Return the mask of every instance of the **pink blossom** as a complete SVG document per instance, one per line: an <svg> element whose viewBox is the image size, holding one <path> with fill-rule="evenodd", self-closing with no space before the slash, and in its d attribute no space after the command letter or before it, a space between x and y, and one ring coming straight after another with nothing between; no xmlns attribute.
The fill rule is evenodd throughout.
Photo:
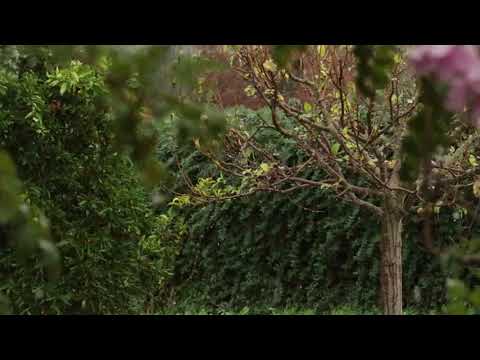
<svg viewBox="0 0 480 360"><path fill-rule="evenodd" d="M422 45L414 48L409 55L411 63L418 75L431 75L441 81L446 82L449 86L449 90L445 104L446 108L452 111L458 112L463 111L466 107L471 106L475 124L480 127L480 56L476 47L471 45Z"/></svg>
<svg viewBox="0 0 480 360"><path fill-rule="evenodd" d="M452 49L453 45L433 45L429 46L416 46L409 54L410 59L418 74L427 74L436 71L438 67L438 61L446 56Z"/></svg>
<svg viewBox="0 0 480 360"><path fill-rule="evenodd" d="M469 92L468 83L461 80L455 79L450 82L450 86L445 103L446 108L452 111L459 112L464 111L466 102L464 101L468 96Z"/></svg>

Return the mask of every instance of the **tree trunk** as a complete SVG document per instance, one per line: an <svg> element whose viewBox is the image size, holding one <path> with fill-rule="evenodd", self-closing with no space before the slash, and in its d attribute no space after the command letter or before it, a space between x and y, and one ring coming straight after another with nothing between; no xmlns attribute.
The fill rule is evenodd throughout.
<svg viewBox="0 0 480 360"><path fill-rule="evenodd" d="M402 315L403 306L402 297L402 215L390 206L389 200L384 207L384 216L382 220L382 236L380 245L381 257L381 267L380 271L381 281L381 291L384 315Z"/></svg>

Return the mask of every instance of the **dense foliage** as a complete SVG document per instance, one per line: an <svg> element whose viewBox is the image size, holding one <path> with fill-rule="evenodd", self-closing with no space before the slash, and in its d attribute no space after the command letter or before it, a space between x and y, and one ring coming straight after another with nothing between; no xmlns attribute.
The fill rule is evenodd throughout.
<svg viewBox="0 0 480 360"><path fill-rule="evenodd" d="M478 129L478 105L480 56L474 46L419 46L408 57L401 46L308 46L300 45L206 47L202 56L175 56L170 46L1 46L0 51L0 313L33 314L204 313L377 313L398 314L437 311L447 304L449 313L473 313L480 308L478 223L480 180Z"/></svg>
<svg viewBox="0 0 480 360"><path fill-rule="evenodd" d="M30 256L27 266L21 264L12 248L2 248L0 262L1 292L11 298L12 312L25 314L36 313L68 313L72 312L121 313L144 311L146 306L151 306L167 272L157 248L162 225L161 220L154 216L150 206L150 199L130 161L114 148L112 115L103 100L106 92L102 71L74 60L65 66L54 66L47 53L43 56L17 58L18 71L3 72L1 80L0 139L2 148L8 150L17 166L18 175L24 184L24 198L27 203L42 210L50 222L51 236L62 255L62 275L58 282L48 282L36 256Z"/></svg>

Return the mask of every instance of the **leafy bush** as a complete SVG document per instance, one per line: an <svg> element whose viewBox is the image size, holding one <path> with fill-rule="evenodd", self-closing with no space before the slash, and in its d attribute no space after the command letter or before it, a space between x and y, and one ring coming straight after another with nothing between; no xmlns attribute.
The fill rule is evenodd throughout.
<svg viewBox="0 0 480 360"><path fill-rule="evenodd" d="M9 297L14 313L28 314L51 313L128 313L153 310L159 292L169 272L166 263L170 251L159 242L160 232L166 227L163 218L156 217L152 209L150 195L143 186L131 162L116 151L114 144L113 120L104 96L108 93L103 82L103 71L76 61L60 66L52 62L49 53L45 51L33 56L18 56L10 68L3 67L0 77L0 146L8 151L17 165L19 176L25 185L24 197L29 204L42 210L50 222L51 235L62 255L63 272L59 281L52 283L47 281L37 256L31 256L27 266L20 264L13 248L0 249L0 292Z"/></svg>

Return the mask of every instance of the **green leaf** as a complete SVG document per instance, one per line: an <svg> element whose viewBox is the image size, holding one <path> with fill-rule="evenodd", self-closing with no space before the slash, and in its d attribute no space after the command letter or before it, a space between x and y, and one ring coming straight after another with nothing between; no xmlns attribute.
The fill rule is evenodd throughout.
<svg viewBox="0 0 480 360"><path fill-rule="evenodd" d="M397 64L401 63L402 61L401 55L398 53L397 52L394 56L394 62Z"/></svg>
<svg viewBox="0 0 480 360"><path fill-rule="evenodd" d="M67 88L67 84L65 83L63 83L60 88L60 94L62 95L66 92Z"/></svg>
<svg viewBox="0 0 480 360"><path fill-rule="evenodd" d="M337 155L340 148L340 144L338 143L336 143L332 145L331 150L333 155Z"/></svg>

